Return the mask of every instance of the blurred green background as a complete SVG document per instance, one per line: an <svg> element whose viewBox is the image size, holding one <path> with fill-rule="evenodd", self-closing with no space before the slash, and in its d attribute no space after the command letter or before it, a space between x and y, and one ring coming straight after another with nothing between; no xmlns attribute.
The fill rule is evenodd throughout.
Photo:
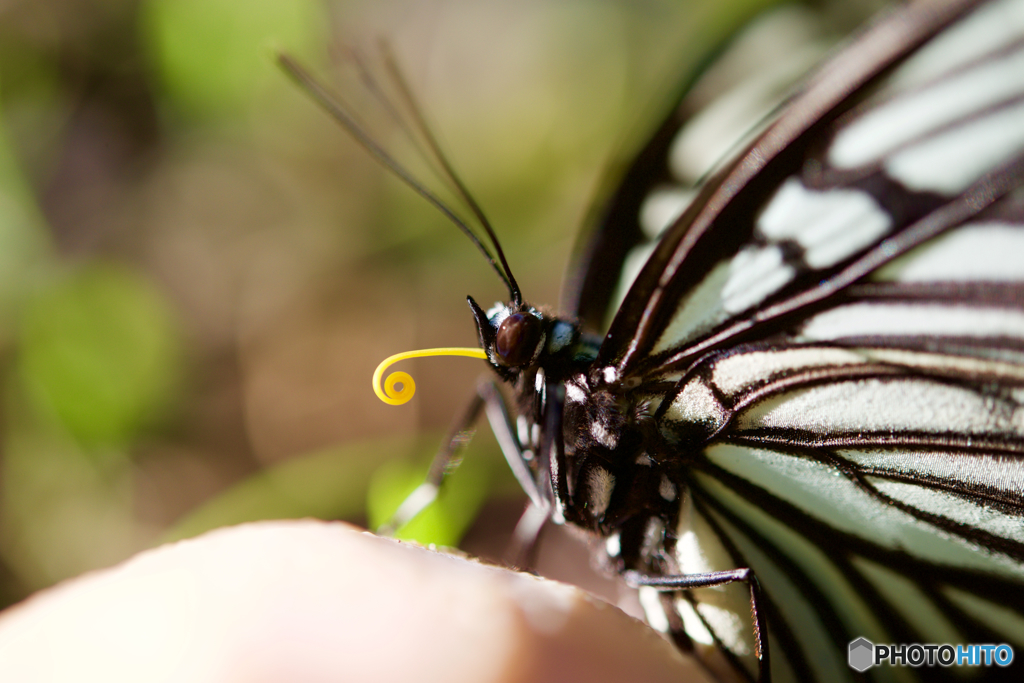
<svg viewBox="0 0 1024 683"><path fill-rule="evenodd" d="M609 161L620 157L658 119L669 89L760 0L730 2L481 0L323 2L308 0L14 0L0 10L0 606L66 577L113 563L155 543L250 519L313 516L375 523L418 481L441 434L471 394L482 363L465 359L418 360L405 366L418 380L417 399L398 409L381 404L370 391L370 375L381 358L405 349L477 343L465 295L487 304L506 295L486 263L449 223L384 171L274 65L275 49L293 53L345 95L355 87L338 76L339 45L374 52L379 37L387 39L449 156L496 226L517 277L531 302L554 304L571 244ZM473 551L497 553L523 502L484 427L447 495L449 512L421 521L418 536L453 544L466 532ZM407 150L380 121L368 121L372 133L411 164Z"/></svg>

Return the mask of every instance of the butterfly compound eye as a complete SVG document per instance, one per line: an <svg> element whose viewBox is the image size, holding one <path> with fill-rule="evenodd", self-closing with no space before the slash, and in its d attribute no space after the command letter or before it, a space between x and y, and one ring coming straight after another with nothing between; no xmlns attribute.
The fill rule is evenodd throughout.
<svg viewBox="0 0 1024 683"><path fill-rule="evenodd" d="M511 366L522 366L529 362L533 357L541 332L541 323L537 318L529 314L515 313L504 319L498 327L495 340L495 349L501 361L505 364Z"/></svg>

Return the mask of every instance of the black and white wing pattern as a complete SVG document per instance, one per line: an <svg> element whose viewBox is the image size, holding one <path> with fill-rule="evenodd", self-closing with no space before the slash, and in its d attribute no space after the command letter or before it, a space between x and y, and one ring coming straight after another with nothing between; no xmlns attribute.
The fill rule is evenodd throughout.
<svg viewBox="0 0 1024 683"><path fill-rule="evenodd" d="M682 575L750 567L759 582L773 680L840 681L861 676L847 666L847 644L861 636L875 643L1005 643L1024 648L1024 0L988 2L917 2L878 21L819 69L745 150L707 179L658 242L616 311L592 366L565 386L565 458L591 490L606 490L601 509L626 513L618 482L641 480L634 470L648 468L663 504L631 538L605 514L609 561L652 575ZM748 591L740 584L671 592L640 588L649 621L701 656L712 672L726 679L755 679L758 673ZM1021 673L1018 666L873 668L864 675L877 679L985 679ZM584 323L597 326L586 283L591 281L599 304L614 300L606 278L585 270L574 304ZM631 452L630 468L614 458L629 427L604 418L595 395L631 419L645 440ZM623 263L622 243L587 254L591 271ZM655 147L666 150L672 137L668 123ZM642 163L657 166L650 146Z"/></svg>

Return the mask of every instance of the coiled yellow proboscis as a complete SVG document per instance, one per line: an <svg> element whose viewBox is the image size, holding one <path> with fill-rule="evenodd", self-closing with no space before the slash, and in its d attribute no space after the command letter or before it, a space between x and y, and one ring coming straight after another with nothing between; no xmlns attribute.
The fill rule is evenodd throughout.
<svg viewBox="0 0 1024 683"><path fill-rule="evenodd" d="M388 375L382 386L381 379L385 371L393 364L400 361L413 358L435 356L460 356L487 359L487 354L480 348L471 348L446 347L441 348L414 350L393 355L387 358L378 365L373 376L373 389L377 396L384 402L391 405L402 405L412 399L415 393L415 383L408 373L401 371L397 371ZM403 384L400 390L394 385Z"/></svg>

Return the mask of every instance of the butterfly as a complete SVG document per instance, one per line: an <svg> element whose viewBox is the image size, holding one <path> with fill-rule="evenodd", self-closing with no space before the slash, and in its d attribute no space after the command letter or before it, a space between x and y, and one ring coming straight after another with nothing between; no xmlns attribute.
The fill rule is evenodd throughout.
<svg viewBox="0 0 1024 683"><path fill-rule="evenodd" d="M1024 643L1024 0L988 2L918 2L888 12L841 48L707 173L693 181L678 156L694 138L695 115L684 105L673 112L639 154L594 226L579 239L560 316L548 313L525 299L490 226L441 156L447 174L482 225L491 247L460 222L508 287L509 299L486 310L469 297L484 359L513 397L507 406L497 382L483 383L456 432L486 413L510 466L531 501L517 534L528 543L546 521L575 526L595 538L599 563L637 587L648 621L723 680L853 680L847 646L860 637L875 643ZM429 480L397 515L406 519L433 496L459 443L455 438L441 452ZM882 668L868 670L874 677L956 678L958 667ZM429 153L441 157L425 126L417 126ZM978 672L988 680L1014 671L994 666ZM317 88L294 64L285 64L310 90ZM371 140L371 150L396 166Z"/></svg>

